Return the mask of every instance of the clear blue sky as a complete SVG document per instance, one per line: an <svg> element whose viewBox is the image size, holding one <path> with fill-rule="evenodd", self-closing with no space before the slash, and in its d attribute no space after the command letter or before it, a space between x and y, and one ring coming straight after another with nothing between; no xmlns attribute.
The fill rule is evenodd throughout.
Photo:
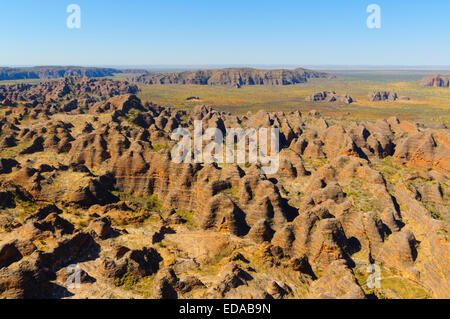
<svg viewBox="0 0 450 319"><path fill-rule="evenodd" d="M257 64L333 65L450 65L450 0L281 0L112 0L17 0L11 1L1 0L0 5L0 65L158 65ZM366 8L371 2L381 6L382 28L378 30L366 28ZM82 25L80 30L66 28L66 7L72 3L80 5Z"/></svg>

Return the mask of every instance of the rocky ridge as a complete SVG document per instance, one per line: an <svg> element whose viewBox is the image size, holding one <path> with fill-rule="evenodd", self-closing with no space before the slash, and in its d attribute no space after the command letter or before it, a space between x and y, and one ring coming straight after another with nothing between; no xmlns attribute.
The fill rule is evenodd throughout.
<svg viewBox="0 0 450 319"><path fill-rule="evenodd" d="M66 67L48 66L38 66L36 67L19 67L21 68L0 67L0 81L11 80L38 79L42 79L44 80L62 78L70 76L84 77L95 78L111 76L122 73L137 73L144 74L149 72L145 70L131 69L117 69L109 68L87 67L82 67L70 66Z"/></svg>
<svg viewBox="0 0 450 319"><path fill-rule="evenodd" d="M107 79L92 79L85 77L67 77L60 80L43 82L36 84L28 84L0 85L0 104L4 106L15 106L19 104L25 105L27 110L31 110L35 113L48 113L67 112L77 109L83 109L87 111L96 103L118 95L129 94L135 94L139 91L138 87L127 82L118 81Z"/></svg>
<svg viewBox="0 0 450 319"><path fill-rule="evenodd" d="M284 69L272 70L263 70L248 68L229 68L225 69L203 70L192 72L183 72L152 74L147 74L139 76L134 79L137 83L150 84L183 84L206 85L224 85L233 86L238 88L243 85L290 85L294 84L305 83L311 78L330 78L335 77L328 73L309 70L300 68L293 70Z"/></svg>

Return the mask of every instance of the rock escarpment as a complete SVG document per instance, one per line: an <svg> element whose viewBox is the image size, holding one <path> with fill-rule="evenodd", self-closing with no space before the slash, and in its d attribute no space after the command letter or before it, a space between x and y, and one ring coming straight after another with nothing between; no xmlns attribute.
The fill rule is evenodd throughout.
<svg viewBox="0 0 450 319"><path fill-rule="evenodd" d="M0 67L0 81L9 80L36 79L53 79L62 78L70 76L85 77L94 78L111 76L122 73L140 73L144 74L148 71L135 69L123 70L108 68L86 67L82 67L70 66L66 67L46 66L40 67L24 67L18 68Z"/></svg>
<svg viewBox="0 0 450 319"><path fill-rule="evenodd" d="M135 81L139 83L148 84L183 84L206 85L225 85L237 87L244 85L289 85L303 83L307 82L309 78L330 78L334 76L327 73L314 71L300 68L293 70L284 69L272 70L263 70L248 68L229 68L227 69L203 70L192 72L183 72L163 74L148 74L136 77Z"/></svg>

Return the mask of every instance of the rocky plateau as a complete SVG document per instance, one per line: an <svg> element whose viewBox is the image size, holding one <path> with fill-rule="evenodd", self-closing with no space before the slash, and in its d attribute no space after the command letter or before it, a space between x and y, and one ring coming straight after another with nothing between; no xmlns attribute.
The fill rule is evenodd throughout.
<svg viewBox="0 0 450 319"><path fill-rule="evenodd" d="M450 194L450 130L445 124L411 122L394 117L376 121L346 121L322 116L319 112L253 112L238 116L202 105L189 110L161 106L137 98L138 87L130 83L105 79L69 77L57 81L0 86L0 298L310 298L450 298L449 202ZM202 121L204 128L217 128L223 132L229 127L280 128L280 167L277 174L263 175L260 170L261 163L243 165L234 164L176 163L171 160L172 130L181 127L192 132L195 120ZM301 83L314 75L302 70L265 73L250 70L245 72L194 73L142 76L141 83L237 84L241 85ZM80 287L67 285L75 264L80 270ZM372 264L379 270L379 287L370 286Z"/></svg>
<svg viewBox="0 0 450 319"><path fill-rule="evenodd" d="M138 83L153 85L154 84L180 84L203 85L226 85L238 88L244 85L288 85L306 83L311 78L332 78L335 76L328 73L299 68L292 70L286 69L264 70L249 68L227 68L225 69L202 70L191 72L188 71L184 72L148 74L137 76L134 80Z"/></svg>

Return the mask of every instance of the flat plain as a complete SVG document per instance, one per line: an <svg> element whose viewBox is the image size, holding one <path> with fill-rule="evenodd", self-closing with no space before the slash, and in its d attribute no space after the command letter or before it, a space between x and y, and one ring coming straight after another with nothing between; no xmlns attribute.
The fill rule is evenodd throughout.
<svg viewBox="0 0 450 319"><path fill-rule="evenodd" d="M422 77L431 74L449 74L450 70L382 70L362 69L360 70L323 70L338 75L333 79L311 79L308 83L288 86L244 86L238 89L226 86L176 85L140 85L141 91L139 97L143 100L184 109L189 109L200 104L208 105L218 110L230 112L236 114L244 114L250 111L257 111L262 109L268 111L285 111L296 110L305 111L316 110L327 116L343 118L350 120L373 120L395 116L400 119L417 121L449 123L450 119L450 89L444 88L421 87L419 83ZM348 94L356 101L351 104L319 102L305 102L306 97L320 91L335 91L339 94ZM368 96L371 91L394 91L400 96L408 96L410 101L380 102L370 102ZM186 101L189 96L199 96L200 100ZM125 75L121 74L119 78L124 79Z"/></svg>

